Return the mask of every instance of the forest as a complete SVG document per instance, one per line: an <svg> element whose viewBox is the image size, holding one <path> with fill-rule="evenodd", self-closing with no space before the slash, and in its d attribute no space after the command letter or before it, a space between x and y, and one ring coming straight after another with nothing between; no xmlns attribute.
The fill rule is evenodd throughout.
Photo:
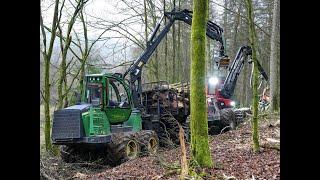
<svg viewBox="0 0 320 180"><path fill-rule="evenodd" d="M40 0L40 179L280 179L280 0L123 0Z"/></svg>

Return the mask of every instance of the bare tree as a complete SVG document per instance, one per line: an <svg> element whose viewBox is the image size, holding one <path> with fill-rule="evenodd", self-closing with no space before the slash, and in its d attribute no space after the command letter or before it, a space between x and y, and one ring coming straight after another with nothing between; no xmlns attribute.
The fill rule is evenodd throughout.
<svg viewBox="0 0 320 180"><path fill-rule="evenodd" d="M58 97L59 99L58 104L58 108L61 109L62 107L66 107L68 105L67 80L66 72L67 70L67 53L68 53L72 38L71 35L72 29L77 17L82 10L83 6L87 2L83 0L79 0L76 6L74 6L74 11L68 24L67 31L65 38L65 42L63 45L63 34L60 22L58 26L60 39L60 44L61 48L62 58L60 66L60 72L58 86ZM60 18L62 12L60 10ZM65 100L65 103L62 102ZM65 92L62 91L64 90Z"/></svg>
<svg viewBox="0 0 320 180"><path fill-rule="evenodd" d="M273 111L278 111L279 109L279 102L280 98L279 93L279 86L278 82L279 76L280 75L278 71L279 65L278 61L280 61L278 58L278 44L277 42L279 38L280 23L280 0L275 0L274 5L273 14L271 42L270 64L270 86L271 106L270 110Z"/></svg>
<svg viewBox="0 0 320 180"><path fill-rule="evenodd" d="M191 39L192 46L191 51L192 60L191 63L191 101L191 119L190 123L191 135L191 149L192 155L195 161L202 167L212 167L213 165L209 147L208 134L208 126L207 115L205 91L205 80L206 42L206 32L207 12L208 4L207 0L201 0L197 1L194 1L193 8L193 16L191 28L192 28Z"/></svg>
<svg viewBox="0 0 320 180"><path fill-rule="evenodd" d="M254 65L253 82L253 95L252 106L253 110L252 125L252 132L253 148L254 152L258 152L260 148L259 142L258 127L258 70L257 66L256 41L256 33L254 23L254 15L253 11L252 2L251 0L246 0L247 16L248 16L249 24L249 34L250 42L252 49L252 57Z"/></svg>
<svg viewBox="0 0 320 180"><path fill-rule="evenodd" d="M164 65L165 71L165 78L168 82L168 69L167 54L168 48L167 35L165 38L165 48L164 57L165 67ZM165 0L163 0L163 10L165 13L166 9L166 4ZM165 17L164 22L166 25L166 19Z"/></svg>
<svg viewBox="0 0 320 180"><path fill-rule="evenodd" d="M55 40L56 31L58 27L59 21L58 14L59 16L59 0L55 0L54 14L53 16L51 29L52 33L50 37L49 45L47 48L47 41L41 9L40 10L40 24L43 40L43 46L42 53L44 60L45 64L44 89L43 101L44 100L45 121L45 143L46 151L52 151L52 148L50 136L51 125L50 116L50 86L51 86L49 77L50 73L50 62L52 54L54 42Z"/></svg>
<svg viewBox="0 0 320 180"><path fill-rule="evenodd" d="M175 83L176 81L176 35L175 30L176 32L175 24L173 24L172 27L172 51L173 49L172 56L172 75L170 79L171 79L171 82ZM176 2L177 1L173 0L173 8L177 7L176 6Z"/></svg>

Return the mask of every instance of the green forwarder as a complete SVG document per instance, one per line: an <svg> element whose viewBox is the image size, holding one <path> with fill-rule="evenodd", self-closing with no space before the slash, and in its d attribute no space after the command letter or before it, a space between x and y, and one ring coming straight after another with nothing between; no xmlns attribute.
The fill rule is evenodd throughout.
<svg viewBox="0 0 320 180"><path fill-rule="evenodd" d="M148 153L156 153L158 145L158 138L154 131L150 130L142 130L142 121L140 109L134 108L132 98L131 91L127 82L120 76L116 74L94 74L92 75L87 75L85 79L85 92L82 98L82 103L59 110L55 111L52 132L53 144L61 145L61 156L65 162L72 162L78 159L96 159L100 157L114 164L117 164L129 159L137 157L142 150Z"/></svg>

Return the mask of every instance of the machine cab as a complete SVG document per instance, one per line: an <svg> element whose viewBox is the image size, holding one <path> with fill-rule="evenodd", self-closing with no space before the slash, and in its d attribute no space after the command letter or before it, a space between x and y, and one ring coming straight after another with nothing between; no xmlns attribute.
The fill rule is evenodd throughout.
<svg viewBox="0 0 320 180"><path fill-rule="evenodd" d="M220 77L214 76L209 78L208 77L206 88L207 96L212 97L215 95L218 95L218 93L221 89L223 85L225 77L219 76Z"/></svg>
<svg viewBox="0 0 320 180"><path fill-rule="evenodd" d="M121 78L117 76L113 76L113 74L93 74L86 76L85 102L92 105L92 107L97 109L100 108L100 110L105 112L110 122L113 123L123 122L127 120L131 113L132 108L132 104L129 87L127 83Z"/></svg>

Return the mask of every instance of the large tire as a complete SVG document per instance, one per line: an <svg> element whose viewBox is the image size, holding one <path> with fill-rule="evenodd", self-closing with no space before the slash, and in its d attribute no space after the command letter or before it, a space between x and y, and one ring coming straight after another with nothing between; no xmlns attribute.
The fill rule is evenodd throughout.
<svg viewBox="0 0 320 180"><path fill-rule="evenodd" d="M234 111L236 118L237 125L243 122L244 120L247 116L247 114L252 114L251 110L248 108L242 108L238 109L235 109Z"/></svg>
<svg viewBox="0 0 320 180"><path fill-rule="evenodd" d="M67 163L71 163L76 161L76 152L74 148L74 147L63 145L61 146L60 147L60 156L63 161Z"/></svg>
<svg viewBox="0 0 320 180"><path fill-rule="evenodd" d="M159 138L160 145L166 147L170 147L178 145L180 145L179 134L180 129L179 128L179 123L172 115L168 114L169 115L163 115L160 120L160 127L158 131L157 131ZM188 141L189 139L189 126L186 124L188 123L182 123L181 125L185 132L185 140Z"/></svg>
<svg viewBox="0 0 320 180"><path fill-rule="evenodd" d="M124 162L135 158L139 156L140 152L140 146L136 139L134 138L133 133L119 133L112 135L111 143L108 143L106 151L107 151L107 160L110 165L118 165Z"/></svg>
<svg viewBox="0 0 320 180"><path fill-rule="evenodd" d="M230 108L226 108L221 110L220 111L220 118L221 122L224 127L229 126L229 130L234 130L237 124L236 121L236 119L234 111Z"/></svg>
<svg viewBox="0 0 320 180"><path fill-rule="evenodd" d="M246 116L246 115L245 111L237 110L235 111L234 111L236 119L237 124L238 124L243 121Z"/></svg>
<svg viewBox="0 0 320 180"><path fill-rule="evenodd" d="M141 148L141 154L142 156L147 155L153 155L157 153L159 145L159 140L157 135L154 131L150 130L143 130L139 132L136 135L138 142Z"/></svg>
<svg viewBox="0 0 320 180"><path fill-rule="evenodd" d="M160 120L160 129L158 133L159 137L160 145L162 146L169 147L174 145L175 144L179 144L179 133L178 135L179 130L178 121L172 116L168 114L169 115L163 115Z"/></svg>

